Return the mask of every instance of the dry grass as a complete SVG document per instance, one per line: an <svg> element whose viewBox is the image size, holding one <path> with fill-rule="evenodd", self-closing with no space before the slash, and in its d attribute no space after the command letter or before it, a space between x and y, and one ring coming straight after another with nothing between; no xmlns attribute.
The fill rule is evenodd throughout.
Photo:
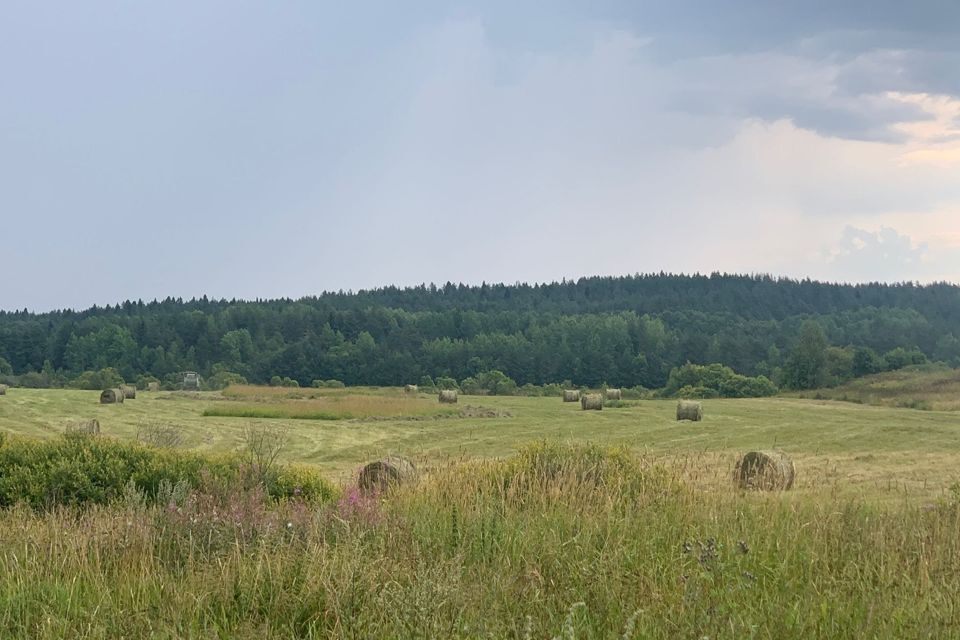
<svg viewBox="0 0 960 640"><path fill-rule="evenodd" d="M385 388L377 387L321 388L304 387L300 388L263 386L255 385L230 385L221 392L222 397L233 400L264 401L289 400L303 400L349 396L362 396L393 397L410 399L410 394L405 394L402 389L389 387Z"/></svg>
<svg viewBox="0 0 960 640"><path fill-rule="evenodd" d="M832 389L823 389L803 394L799 397L812 395L818 399L829 399L881 406L939 411L960 411L960 370L925 367L912 367L906 369L867 376Z"/></svg>
<svg viewBox="0 0 960 640"><path fill-rule="evenodd" d="M375 395L335 394L320 394L292 398L276 394L261 394L264 389L273 389L258 387L253 390L244 389L245 396L236 393L232 396L239 400L215 403L204 411L203 416L320 420L340 420L378 418L404 418L454 414L457 410L438 408L435 402L421 398L401 395L379 396ZM277 389L281 391L296 391L288 389Z"/></svg>
<svg viewBox="0 0 960 640"><path fill-rule="evenodd" d="M681 467L625 451L543 442L505 460L467 460L436 466L415 486L401 486L387 496L368 498L347 486L337 503L313 506L290 501L269 505L244 491L185 496L172 507L145 507L133 499L79 512L61 511L39 514L19 508L0 514L0 638L200 637L269 640L276 638L849 638L951 638L960 626L960 503L956 492L928 508L907 504L878 509L860 501L790 494L737 494L728 487L719 493L689 486L686 477L713 473L694 455Z"/></svg>

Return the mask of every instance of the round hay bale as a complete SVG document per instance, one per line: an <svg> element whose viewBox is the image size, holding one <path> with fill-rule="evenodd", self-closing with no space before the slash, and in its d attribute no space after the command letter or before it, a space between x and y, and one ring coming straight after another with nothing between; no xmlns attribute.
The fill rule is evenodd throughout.
<svg viewBox="0 0 960 640"><path fill-rule="evenodd" d="M95 435L100 434L100 425L97 419L76 421L68 423L66 431L70 432L77 432Z"/></svg>
<svg viewBox="0 0 960 640"><path fill-rule="evenodd" d="M404 389L405 393L410 394L414 394L418 393L418 385L407 384Z"/></svg>
<svg viewBox="0 0 960 640"><path fill-rule="evenodd" d="M744 490L750 489L761 490L789 490L793 485L796 473L795 466L792 460L782 451L770 450L766 451L752 451L745 454L738 460L735 471L734 478L737 487Z"/></svg>
<svg viewBox="0 0 960 640"><path fill-rule="evenodd" d="M362 468L358 480L358 486L363 493L383 493L392 487L413 482L417 477L417 470L411 461L400 456L389 456L389 457L369 463Z"/></svg>
<svg viewBox="0 0 960 640"><path fill-rule="evenodd" d="M116 388L118 389L107 389L102 391L100 395L100 403L105 404L122 403L125 397L122 389Z"/></svg>
<svg viewBox="0 0 960 640"><path fill-rule="evenodd" d="M6 395L6 392L8 388L8 386L4 384L0 384L0 395Z"/></svg>
<svg viewBox="0 0 960 640"><path fill-rule="evenodd" d="M580 401L580 390L563 390L563 402L576 402Z"/></svg>
<svg viewBox="0 0 960 640"><path fill-rule="evenodd" d="M458 394L456 390L440 390L438 398L440 403L447 403L454 404L458 402Z"/></svg>
<svg viewBox="0 0 960 640"><path fill-rule="evenodd" d="M123 392L125 399L136 399L137 386L133 385L129 385L125 384L120 387Z"/></svg>
<svg viewBox="0 0 960 640"><path fill-rule="evenodd" d="M611 400L622 400L622 394L621 389L617 388L608 388L606 391L606 399Z"/></svg>
<svg viewBox="0 0 960 640"><path fill-rule="evenodd" d="M684 400L680 400L677 405L676 418L679 421L685 420L696 421L701 421L703 416L702 402Z"/></svg>
<svg viewBox="0 0 960 640"><path fill-rule="evenodd" d="M147 386L147 391L152 392L156 392L160 391L160 383L158 382L149 382Z"/></svg>
<svg viewBox="0 0 960 640"><path fill-rule="evenodd" d="M593 394L585 394L581 396L580 401L582 410L602 410L603 406L603 396L597 392Z"/></svg>

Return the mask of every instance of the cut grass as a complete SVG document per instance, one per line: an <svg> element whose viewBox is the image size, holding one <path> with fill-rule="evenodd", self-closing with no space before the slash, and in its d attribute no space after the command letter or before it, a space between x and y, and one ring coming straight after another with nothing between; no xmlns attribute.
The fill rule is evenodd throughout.
<svg viewBox="0 0 960 640"><path fill-rule="evenodd" d="M100 405L96 391L12 389L0 399L0 431L44 437L60 434L71 420L98 419L103 435L134 440L143 424L161 423L178 431L182 447L215 452L233 451L243 446L243 431L251 423L282 427L290 436L283 460L316 465L330 480L354 474L363 463L393 453L415 457L430 465L454 458L486 458L511 454L519 444L541 438L584 440L645 451L682 468L696 469L695 483L727 490L735 459L746 450L783 448L798 464L797 495L839 495L885 501L934 499L960 480L960 424L957 413L907 410L847 403L786 398L706 400L704 421L696 424L676 422L674 400L643 400L631 406L584 413L577 404L550 397L461 397L461 404L448 408L458 413L434 419L381 418L364 420L308 420L203 416L204 411L218 404L272 404L252 401L224 401L220 393L144 393L122 405ZM493 416L460 417L467 405L478 400ZM365 389L365 397L404 401L400 390L386 390L381 397ZM442 411L433 395L420 398L432 411ZM341 398L351 393L338 390Z"/></svg>

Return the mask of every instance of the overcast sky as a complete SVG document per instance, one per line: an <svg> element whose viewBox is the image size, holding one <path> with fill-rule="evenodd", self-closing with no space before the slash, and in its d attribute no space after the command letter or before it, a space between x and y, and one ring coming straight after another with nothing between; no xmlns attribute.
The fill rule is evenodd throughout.
<svg viewBox="0 0 960 640"><path fill-rule="evenodd" d="M696 1L516 3L124 2L23 2L0 3L0 307L43 310L168 296L297 297L329 290L451 281L548 281L585 275L659 271L764 273L845 281L960 280L960 3L954 0L843 2Z"/></svg>

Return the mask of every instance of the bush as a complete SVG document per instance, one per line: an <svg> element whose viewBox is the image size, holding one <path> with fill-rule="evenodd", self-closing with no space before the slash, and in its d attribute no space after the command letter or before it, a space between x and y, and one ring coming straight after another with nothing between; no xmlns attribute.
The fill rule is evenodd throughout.
<svg viewBox="0 0 960 640"><path fill-rule="evenodd" d="M623 399L637 400L649 397L650 393L647 389L642 386L638 385L631 388L622 388L621 391Z"/></svg>
<svg viewBox="0 0 960 640"><path fill-rule="evenodd" d="M459 390L459 386L456 380L450 377L440 376L435 379L435 385L436 389L441 390Z"/></svg>
<svg viewBox="0 0 960 640"><path fill-rule="evenodd" d="M674 396L682 398L712 399L720 397L719 391L715 389L701 386L692 386L688 385L681 388L675 392Z"/></svg>
<svg viewBox="0 0 960 640"><path fill-rule="evenodd" d="M562 385L555 383L548 383L543 385L543 395L549 397L561 397L564 389Z"/></svg>
<svg viewBox="0 0 960 640"><path fill-rule="evenodd" d="M544 387L539 386L529 383L525 384L517 390L517 394L521 396L534 397L540 397L545 395L544 391Z"/></svg>
<svg viewBox="0 0 960 640"><path fill-rule="evenodd" d="M70 383L71 388L87 390L100 390L118 387L125 382L123 378L114 368L105 368L98 371L86 371L81 374Z"/></svg>
<svg viewBox="0 0 960 640"><path fill-rule="evenodd" d="M213 390L218 390L223 389L233 384L239 384L237 385L247 384L246 378L240 374L220 369L214 372L206 381L206 388Z"/></svg>
<svg viewBox="0 0 960 640"><path fill-rule="evenodd" d="M193 487L199 486L204 475L227 482L243 480L249 472L236 454L217 456L161 449L77 432L71 432L50 440L6 439L0 442L0 507L8 507L22 501L35 509L45 509L57 506L81 506L91 504L106 504L123 496L125 488L132 482L150 501L155 500L161 484L183 481ZM298 495L306 499L327 499L334 495L333 488L316 473L304 468L278 467L268 489L272 497L281 498Z"/></svg>
<svg viewBox="0 0 960 640"><path fill-rule="evenodd" d="M898 347L884 354L883 359L887 371L899 370L908 366L926 364L927 360L926 356L918 349L907 350L901 347Z"/></svg>
<svg viewBox="0 0 960 640"><path fill-rule="evenodd" d="M688 363L671 371L667 384L661 394L665 397L695 397L699 398L722 397L731 398L754 397L763 397L775 395L779 390L766 376L749 377L738 374L732 369L721 364L697 365ZM687 395L691 393L698 395Z"/></svg>
<svg viewBox="0 0 960 640"><path fill-rule="evenodd" d="M460 384L460 390L467 395L487 395L487 390L482 387L477 379L473 377L467 377Z"/></svg>
<svg viewBox="0 0 960 640"><path fill-rule="evenodd" d="M151 383L155 383L159 384L162 382L157 378L150 375L138 375L135 380L135 384L138 389L144 390L148 389Z"/></svg>

